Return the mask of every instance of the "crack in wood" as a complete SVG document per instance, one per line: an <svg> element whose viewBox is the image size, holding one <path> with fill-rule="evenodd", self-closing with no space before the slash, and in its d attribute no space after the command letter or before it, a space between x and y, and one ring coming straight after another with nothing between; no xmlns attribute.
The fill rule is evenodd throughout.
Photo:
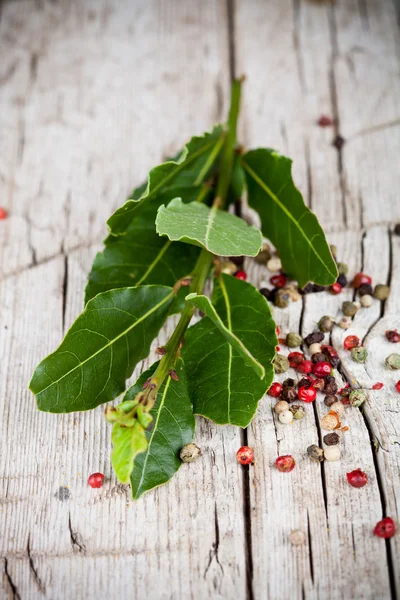
<svg viewBox="0 0 400 600"><path fill-rule="evenodd" d="M42 594L46 594L46 589L44 584L38 573L38 571L34 564L33 558L31 554L30 543L30 534L28 535L27 548L27 552L29 564L30 571L31 571L39 590Z"/></svg>
<svg viewBox="0 0 400 600"><path fill-rule="evenodd" d="M310 574L312 582L313 584L314 582L314 566L313 561L312 540L311 532L310 519L309 512L307 509L307 525L309 548L309 558Z"/></svg>
<svg viewBox="0 0 400 600"><path fill-rule="evenodd" d="M215 538L211 548L209 552L209 559L204 574L204 579L206 579L207 574L214 558L220 569L223 577L224 571L222 564L220 562L218 553L220 541L220 536L219 527L217 506L217 502L215 502L214 509L214 518ZM221 585L222 584L218 585L218 581L214 577L214 589L220 593L221 589Z"/></svg>
<svg viewBox="0 0 400 600"><path fill-rule="evenodd" d="M68 286L68 255L64 255L64 274L62 286L62 330L65 334L65 321L67 304Z"/></svg>
<svg viewBox="0 0 400 600"><path fill-rule="evenodd" d="M5 577L10 587L10 589L12 596L12 600L21 600L21 596L20 595L8 569L8 562L7 558L4 558L4 569Z"/></svg>
<svg viewBox="0 0 400 600"><path fill-rule="evenodd" d="M69 512L68 522L68 526L70 534L71 542L74 552L83 553L81 554L86 554L86 546L80 533L76 531L73 530L72 526L71 517L71 513Z"/></svg>

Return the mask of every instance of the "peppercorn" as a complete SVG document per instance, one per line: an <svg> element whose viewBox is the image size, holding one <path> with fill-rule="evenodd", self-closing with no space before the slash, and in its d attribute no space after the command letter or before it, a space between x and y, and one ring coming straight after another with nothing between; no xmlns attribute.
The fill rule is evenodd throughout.
<svg viewBox="0 0 400 600"><path fill-rule="evenodd" d="M301 299L301 295L296 284L292 283L286 284L283 290L287 293L288 293L291 300L295 302L299 301Z"/></svg>
<svg viewBox="0 0 400 600"><path fill-rule="evenodd" d="M247 446L243 446L237 451L236 456L237 460L239 464L245 465L252 464L254 461L254 453L253 449Z"/></svg>
<svg viewBox="0 0 400 600"><path fill-rule="evenodd" d="M283 412L279 414L279 421L284 424L290 424L293 420L293 415L288 409L287 411L283 411Z"/></svg>
<svg viewBox="0 0 400 600"><path fill-rule="evenodd" d="M267 393L269 395L273 397L278 397L283 389L281 384L279 382L275 382L273 383L272 383Z"/></svg>
<svg viewBox="0 0 400 600"><path fill-rule="evenodd" d="M346 286L348 282L347 278L345 274L339 274L338 279L337 277L336 283L338 283L342 288Z"/></svg>
<svg viewBox="0 0 400 600"><path fill-rule="evenodd" d="M348 316L344 316L339 320L338 325L343 329L347 329L351 327L352 322L352 318Z"/></svg>
<svg viewBox="0 0 400 600"><path fill-rule="evenodd" d="M341 453L340 446L336 445L332 445L334 446L328 446L324 451L324 456L325 460L330 461L336 461L340 459Z"/></svg>
<svg viewBox="0 0 400 600"><path fill-rule="evenodd" d="M93 488L100 488L103 486L104 476L102 473L97 472L92 474L91 474L88 479L88 485Z"/></svg>
<svg viewBox="0 0 400 600"><path fill-rule="evenodd" d="M324 400L324 404L328 407L331 407L334 403L338 402L338 398L334 395L327 395Z"/></svg>
<svg viewBox="0 0 400 600"><path fill-rule="evenodd" d="M325 377L331 373L331 365L325 360L316 362L313 367L313 372L317 377L321 378ZM324 354L324 359L325 359L325 355Z"/></svg>
<svg viewBox="0 0 400 600"><path fill-rule="evenodd" d="M321 425L322 429L330 431L336 429L340 426L340 421L338 416L336 412L331 411L321 419Z"/></svg>
<svg viewBox="0 0 400 600"><path fill-rule="evenodd" d="M289 362L286 356L285 356L281 354L277 354L274 359L273 361L273 365L275 373L279 373L278 374L286 372L289 368Z"/></svg>
<svg viewBox="0 0 400 600"><path fill-rule="evenodd" d="M281 472L288 472L292 471L295 467L296 463L294 458L290 455L283 455L285 456L279 456L276 460L276 464L275 462L277 469Z"/></svg>
<svg viewBox="0 0 400 600"><path fill-rule="evenodd" d="M289 405L286 401L282 400L280 400L275 404L274 409L275 413L278 414L279 414L285 411L289 410Z"/></svg>
<svg viewBox="0 0 400 600"><path fill-rule="evenodd" d="M182 461L186 463L190 463L196 461L201 455L201 451L200 449L197 445L193 443L188 443L190 444L186 444L181 450L180 453L180 457Z"/></svg>
<svg viewBox="0 0 400 600"><path fill-rule="evenodd" d="M273 272L277 272L281 270L282 269L282 265L281 260L277 257L272 257L267 261L267 265L266 265L269 271Z"/></svg>
<svg viewBox="0 0 400 600"><path fill-rule="evenodd" d="M336 445L339 443L340 439L339 435L335 432L331 432L333 433L326 434L323 438L324 443L328 446L331 446Z"/></svg>
<svg viewBox="0 0 400 600"><path fill-rule="evenodd" d="M305 360L305 357L303 353L299 352L290 352L288 356L289 365L293 368L297 368L298 365Z"/></svg>
<svg viewBox="0 0 400 600"><path fill-rule="evenodd" d="M363 284L366 284L371 285L372 281L371 277L361 272L355 275L353 281L353 286L355 289L359 289Z"/></svg>
<svg viewBox="0 0 400 600"><path fill-rule="evenodd" d="M259 292L268 300L272 302L274 301L274 298L275 292L276 291L263 287L259 289Z"/></svg>
<svg viewBox="0 0 400 600"><path fill-rule="evenodd" d="M263 248L255 258L255 261L259 264L266 265L268 261L271 257L271 253L269 247L267 247L263 246Z"/></svg>
<svg viewBox="0 0 400 600"><path fill-rule="evenodd" d="M348 335L344 340L343 345L344 349L348 350L352 350L352 349L360 346L361 345L361 341L360 340L357 336L353 335Z"/></svg>
<svg viewBox="0 0 400 600"><path fill-rule="evenodd" d="M400 393L400 380L395 384L395 388L398 393Z"/></svg>
<svg viewBox="0 0 400 600"><path fill-rule="evenodd" d="M354 362L361 363L365 363L368 355L368 353L367 349L363 346L358 346L360 347L356 347L351 350L351 357Z"/></svg>
<svg viewBox="0 0 400 600"><path fill-rule="evenodd" d="M239 270L235 273L235 277L240 280L245 281L247 280L247 273L243 270Z"/></svg>
<svg viewBox="0 0 400 600"><path fill-rule="evenodd" d="M277 289L276 294L275 292L274 304L279 308L287 308L289 305L290 297L287 291L283 289Z"/></svg>
<svg viewBox="0 0 400 600"><path fill-rule="evenodd" d="M392 343L396 343L400 342L400 334L396 331L398 330L387 330L385 333L385 335L388 341Z"/></svg>
<svg viewBox="0 0 400 600"><path fill-rule="evenodd" d="M336 149L340 151L342 148L346 141L341 135L337 135L333 141L332 144Z"/></svg>
<svg viewBox="0 0 400 600"><path fill-rule="evenodd" d="M307 449L307 453L310 459L316 462L322 462L324 459L324 453L323 449L314 444L310 445Z"/></svg>
<svg viewBox="0 0 400 600"><path fill-rule="evenodd" d="M340 416L343 416L345 411L344 412L344 407L342 403L339 401L335 402L331 405L331 410L335 412Z"/></svg>
<svg viewBox="0 0 400 600"><path fill-rule="evenodd" d="M362 296L360 302L362 307L368 307L372 306L373 302L373 298L371 295L367 294Z"/></svg>
<svg viewBox="0 0 400 600"><path fill-rule="evenodd" d="M314 354L312 354L311 359L312 363L315 364L326 360L326 358L325 354L321 351Z"/></svg>
<svg viewBox="0 0 400 600"><path fill-rule="evenodd" d="M297 393L298 398L303 401L307 403L313 402L315 400L316 396L316 390L312 387L300 387Z"/></svg>
<svg viewBox="0 0 400 600"><path fill-rule="evenodd" d="M335 324L335 320L330 316L323 316L318 323L318 326L321 332L328 333L326 332L331 332Z"/></svg>
<svg viewBox="0 0 400 600"><path fill-rule="evenodd" d="M286 345L290 348L292 348L297 347L301 345L303 341L302 337L298 334L294 332L291 332L287 334L286 339Z"/></svg>
<svg viewBox="0 0 400 600"><path fill-rule="evenodd" d="M375 286L374 293L374 297L381 301L382 301L386 300L389 296L390 292L390 287L386 285L382 284L379 284Z"/></svg>
<svg viewBox="0 0 400 600"><path fill-rule="evenodd" d="M350 392L349 397L349 401L352 406L357 408L363 404L365 402L366 398L366 394L363 390L359 389L355 389Z"/></svg>
<svg viewBox="0 0 400 600"><path fill-rule="evenodd" d="M324 393L328 395L335 395L338 391L338 387L335 381L333 381L325 384Z"/></svg>
<svg viewBox="0 0 400 600"><path fill-rule="evenodd" d="M221 264L221 271L226 274L233 275L237 270L237 266L231 261L226 261Z"/></svg>
<svg viewBox="0 0 400 600"><path fill-rule="evenodd" d="M244 256L233 256L229 257L229 260L234 263L237 267L242 267L244 263Z"/></svg>
<svg viewBox="0 0 400 600"><path fill-rule="evenodd" d="M315 293L323 292L326 289L325 286L324 286L317 284L314 283L313 286L312 291Z"/></svg>
<svg viewBox="0 0 400 600"><path fill-rule="evenodd" d="M322 348L320 343L314 343L310 345L309 350L311 355L322 352Z"/></svg>
<svg viewBox="0 0 400 600"><path fill-rule="evenodd" d="M345 316L353 317L356 313L358 309L354 302L346 301L342 303L342 310Z"/></svg>
<svg viewBox="0 0 400 600"><path fill-rule="evenodd" d="M315 343L319 343L323 341L324 338L324 334L320 331L314 331L314 332L308 335L304 338L305 343L309 346L310 346Z"/></svg>
<svg viewBox="0 0 400 600"><path fill-rule="evenodd" d="M396 353L391 353L385 360L385 364L388 369L392 370L396 370L400 369L400 354Z"/></svg>
<svg viewBox="0 0 400 600"><path fill-rule="evenodd" d="M337 295L341 293L342 291L342 286L340 283L336 282L331 286L330 290L332 294Z"/></svg>
<svg viewBox="0 0 400 600"><path fill-rule="evenodd" d="M324 390L325 384L325 380L322 378L317 378L315 379L314 379L312 384L315 389L320 391Z"/></svg>
<svg viewBox="0 0 400 600"><path fill-rule="evenodd" d="M290 403L297 399L297 392L295 388L296 387L291 387L287 386L289 387L284 387L281 393L281 398L286 401Z"/></svg>
<svg viewBox="0 0 400 600"><path fill-rule="evenodd" d="M384 386L384 384L380 382L378 382L373 385L372 386L372 390L379 390L383 388Z"/></svg>
<svg viewBox="0 0 400 600"><path fill-rule="evenodd" d="M377 523L374 529L374 535L382 538L387 539L391 538L395 533L396 528L393 519L389 517L386 517Z"/></svg>
<svg viewBox="0 0 400 600"><path fill-rule="evenodd" d="M309 360L305 360L297 366L297 371L304 374L308 374L312 372L313 368L313 363Z"/></svg>
<svg viewBox="0 0 400 600"><path fill-rule="evenodd" d="M367 474L360 469L359 468L347 473L346 474L348 482L352 487L359 488L363 487L367 484L368 480L368 478Z"/></svg>
<svg viewBox="0 0 400 600"><path fill-rule="evenodd" d="M289 539L290 543L294 546L300 546L305 544L306 540L306 534L302 531L298 529L299 530L293 530L290 534Z"/></svg>
<svg viewBox="0 0 400 600"><path fill-rule="evenodd" d="M340 365L341 361L339 357L337 356L331 356L329 360L333 368L337 368Z"/></svg>
<svg viewBox="0 0 400 600"><path fill-rule="evenodd" d="M305 415L305 410L302 405L297 404L293 404L289 409L292 413L295 420L301 420Z"/></svg>
<svg viewBox="0 0 400 600"><path fill-rule="evenodd" d="M284 388L290 387L294 387L295 385L295 380L292 378L288 378L283 381L282 386Z"/></svg>
<svg viewBox="0 0 400 600"><path fill-rule="evenodd" d="M348 273L348 266L347 264L342 262L338 262L337 265L337 267L339 275L347 275Z"/></svg>
<svg viewBox="0 0 400 600"><path fill-rule="evenodd" d="M313 292L313 285L312 283L308 283L304 288L300 289L300 292L304 295L308 294Z"/></svg>

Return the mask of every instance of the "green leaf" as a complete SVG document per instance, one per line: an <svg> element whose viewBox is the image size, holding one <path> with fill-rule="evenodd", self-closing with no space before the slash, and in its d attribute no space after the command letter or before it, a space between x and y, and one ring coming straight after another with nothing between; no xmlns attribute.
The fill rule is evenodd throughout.
<svg viewBox="0 0 400 600"><path fill-rule="evenodd" d="M226 205L228 206L233 203L240 200L243 194L245 182L245 176L243 168L241 164L241 157L235 152L230 183L228 191L228 195Z"/></svg>
<svg viewBox="0 0 400 600"><path fill-rule="evenodd" d="M182 359L178 359L175 369L179 378L177 382L169 376L158 393L156 402L150 413L153 417L153 429L146 431L148 447L145 452L136 456L131 476L132 494L135 500L146 492L168 481L177 471L181 464L179 453L183 446L191 442L193 438L195 427L192 404L188 395L184 365ZM143 384L153 373L158 363L155 363L149 370L142 374L136 383L125 394L124 401L133 399L142 389Z"/></svg>
<svg viewBox="0 0 400 600"><path fill-rule="evenodd" d="M153 284L172 286L181 278L191 273L199 254L199 250L191 245L184 245L178 242L172 242L157 235L155 227L155 221L157 208L152 201L148 207L135 216L125 236L114 238L106 242L107 246L104 251L97 254L94 261L85 292L85 303L99 293L112 289L124 287ZM181 311L186 291L182 290L182 302L178 305L173 305L174 310Z"/></svg>
<svg viewBox="0 0 400 600"><path fill-rule="evenodd" d="M262 244L262 237L261 232L241 219L224 211L195 202L184 204L180 198L175 198L166 206L160 206L156 220L156 230L161 235L167 235L170 240L187 242L205 248L214 254L222 256L256 256L261 248Z"/></svg>
<svg viewBox="0 0 400 600"><path fill-rule="evenodd" d="M148 445L145 431L141 424L136 421L132 427L126 427L117 423L113 425L112 438L113 450L111 456L111 461L117 477L124 484L129 483L129 479L132 471L135 458L138 454L146 451Z"/></svg>
<svg viewBox="0 0 400 600"><path fill-rule="evenodd" d="M194 294L186 295L186 300L200 310L204 312L206 316L210 318L227 340L243 359L246 365L251 367L259 377L262 380L265 376L265 369L251 354L240 339L225 325L207 296ZM224 290L224 286L220 289Z"/></svg>
<svg viewBox="0 0 400 600"><path fill-rule="evenodd" d="M114 399L125 390L125 381L131 374L137 363L148 355L151 343L161 328L175 299L175 295L169 287L161 286L143 286L135 288L125 288L102 293L89 302L84 311L73 324L58 349L42 361L36 369L30 383L30 389L36 396L39 410L58 413L87 410Z"/></svg>
<svg viewBox="0 0 400 600"><path fill-rule="evenodd" d="M270 239L278 249L285 272L299 283L300 287L304 287L310 280L321 285L329 285L334 283L338 275L336 266L323 232L315 215L305 206L301 194L294 184L291 173L292 161L270 149L258 149L249 152L241 158L246 176L249 205L260 214L263 235Z"/></svg>
<svg viewBox="0 0 400 600"><path fill-rule="evenodd" d="M274 358L277 341L274 324L267 301L252 285L228 275L223 274L220 279L216 279L212 299L213 306L225 326L241 341L251 354L265 368L265 377L261 380L252 367L247 365L241 352L231 345L212 319L206 317L188 329L182 351L182 356L185 362L190 397L194 407L194 411L220 424L231 424L246 427L254 416L258 402L269 388L273 378L273 368L271 362Z"/></svg>
<svg viewBox="0 0 400 600"><path fill-rule="evenodd" d="M130 199L110 217L107 223L113 236L123 234L129 226L138 207L145 202L153 199L158 195L165 192L170 186L198 186L203 182L215 163L224 141L224 133L221 126L217 126L210 132L201 137L193 137L185 147L177 161L170 160L154 168L150 171L145 189L141 186L133 192L134 197ZM174 194L168 197L173 198Z"/></svg>

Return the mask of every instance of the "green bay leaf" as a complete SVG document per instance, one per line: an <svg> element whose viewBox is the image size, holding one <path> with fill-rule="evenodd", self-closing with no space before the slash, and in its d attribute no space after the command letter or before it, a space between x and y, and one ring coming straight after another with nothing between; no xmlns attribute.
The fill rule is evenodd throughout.
<svg viewBox="0 0 400 600"><path fill-rule="evenodd" d="M30 383L30 389L36 396L39 410L58 413L87 410L114 399L125 390L125 380L131 375L136 364L148 355L151 343L164 323L172 304L175 300L175 295L168 286L141 286L136 288L123 288L102 293L89 302L84 311L72 325L58 349L42 361L36 369Z"/></svg>
<svg viewBox="0 0 400 600"><path fill-rule="evenodd" d="M194 294L190 294L186 297L186 301L192 304L210 318L225 338L242 357L246 365L251 367L259 377L261 379L265 377L265 369L254 357L244 345L243 343L223 321L216 311L210 300L207 296ZM225 292L225 286L221 286L221 290ZM227 303L229 309L229 300L228 298ZM227 319L227 323L229 323L229 319Z"/></svg>
<svg viewBox="0 0 400 600"><path fill-rule="evenodd" d="M131 198L111 216L107 223L112 235L122 235L129 226L136 212L141 204L153 199L158 195L166 192L167 188L177 186L199 186L205 179L214 166L224 141L224 133L221 126L217 126L211 132L199 137L195 136L189 142L176 160L170 160L152 169L149 174L146 186L141 186L134 191ZM175 197L170 194L170 198Z"/></svg>
<svg viewBox="0 0 400 600"><path fill-rule="evenodd" d="M193 409L188 393L183 359L177 359L175 369L179 379L177 382L169 376L158 393L156 402L150 413L153 418L152 428L145 432L148 446L146 450L135 457L131 477L132 495L135 500L146 492L167 482L177 471L181 464L179 454L182 447L191 442L194 434L195 424ZM134 399L141 390L144 383L153 373L158 363L154 363L151 368L142 374L134 385L128 389L124 397L124 401Z"/></svg>
<svg viewBox="0 0 400 600"><path fill-rule="evenodd" d="M254 416L259 401L269 388L273 378L273 368L271 363L274 357L277 341L274 322L267 302L254 286L229 275L222 274L221 278L215 280L212 302L218 315L226 327L238 338L251 354L265 368L265 377L261 380L252 367L246 364L241 352L231 345L221 331L210 318L205 317L195 325L189 328L185 337L185 344L182 350L188 380L189 394L193 404L195 413L200 414L219 424L231 424L246 427Z"/></svg>
<svg viewBox="0 0 400 600"><path fill-rule="evenodd" d="M242 157L242 164L245 171L248 193L248 201L250 206L260 214L263 234L277 247L285 272L303 287L310 281L323 285L333 284L338 276L336 265L332 256L323 231L316 217L305 205L301 194L294 184L291 172L292 161L271 149L259 149L250 151Z"/></svg>
<svg viewBox="0 0 400 600"><path fill-rule="evenodd" d="M222 256L256 256L261 248L262 244L262 237L261 232L238 217L214 207L210 207L196 202L186 204L179 198L175 198L166 206L162 205L158 210L156 221L157 232L162 236L166 235L171 241L181 241L205 248L214 254Z"/></svg>

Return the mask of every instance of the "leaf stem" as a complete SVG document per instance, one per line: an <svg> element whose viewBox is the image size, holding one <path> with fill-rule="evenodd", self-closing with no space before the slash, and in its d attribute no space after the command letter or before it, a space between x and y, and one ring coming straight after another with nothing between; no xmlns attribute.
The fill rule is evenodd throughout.
<svg viewBox="0 0 400 600"><path fill-rule="evenodd" d="M231 92L231 103L227 125L227 133L225 138L217 187L213 207L221 209L225 205L231 177L236 139L237 122L239 114L242 79L233 81ZM148 387L153 390L152 396L155 397L154 390L158 390L174 366L186 331L195 312L195 307L187 302L175 330L165 346L165 353L151 379L152 385ZM189 293L201 294L208 275L213 258L212 254L203 248L194 269Z"/></svg>

